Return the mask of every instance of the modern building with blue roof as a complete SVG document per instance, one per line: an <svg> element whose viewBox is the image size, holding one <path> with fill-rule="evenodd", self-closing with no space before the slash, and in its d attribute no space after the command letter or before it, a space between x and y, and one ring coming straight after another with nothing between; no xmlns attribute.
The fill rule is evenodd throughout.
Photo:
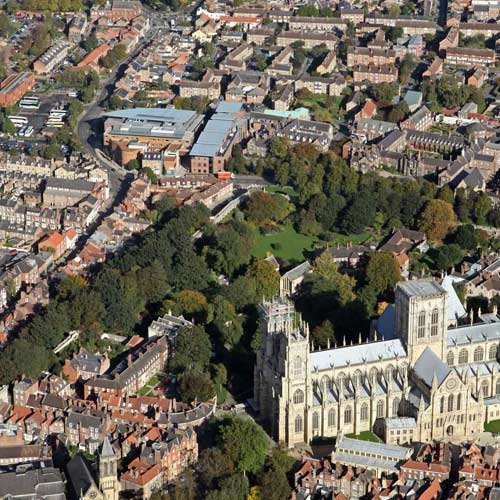
<svg viewBox="0 0 500 500"><path fill-rule="evenodd" d="M137 157L138 151L144 150L155 151L160 151L172 145L178 149L187 153L193 143L197 132L202 125L204 117L194 111L186 110L181 110L170 108L135 108L113 111L105 114L103 142L105 146L109 148L112 154L119 163L125 164L132 159Z"/></svg>
<svg viewBox="0 0 500 500"><path fill-rule="evenodd" d="M241 118L242 104L222 101L218 105L215 113L209 120L190 151L190 156L191 172L202 174L215 173L224 171L226 163L230 156L234 145L241 140L244 125Z"/></svg>

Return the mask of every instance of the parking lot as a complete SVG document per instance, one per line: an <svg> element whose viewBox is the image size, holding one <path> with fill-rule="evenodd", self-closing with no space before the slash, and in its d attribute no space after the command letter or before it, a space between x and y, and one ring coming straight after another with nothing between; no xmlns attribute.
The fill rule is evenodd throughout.
<svg viewBox="0 0 500 500"><path fill-rule="evenodd" d="M26 95L39 97L41 103L39 109L27 109L19 108L19 111L15 112L16 116L22 116L28 118L29 122L29 125L33 126L34 130L33 138L39 138L42 130L44 127L51 109L62 106L68 103L69 97L65 94L61 93L46 95L34 93L31 93Z"/></svg>

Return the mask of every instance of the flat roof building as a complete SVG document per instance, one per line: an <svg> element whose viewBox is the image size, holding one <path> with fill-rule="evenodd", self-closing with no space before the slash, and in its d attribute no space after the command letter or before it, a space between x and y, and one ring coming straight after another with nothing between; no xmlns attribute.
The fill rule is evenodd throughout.
<svg viewBox="0 0 500 500"><path fill-rule="evenodd" d="M105 113L103 144L110 149L117 162L124 164L129 160L137 157L138 149L137 144L143 145L150 151L160 151L172 144L178 145L181 151L187 152L194 141L195 135L203 121L203 116L193 111L170 108L135 108Z"/></svg>

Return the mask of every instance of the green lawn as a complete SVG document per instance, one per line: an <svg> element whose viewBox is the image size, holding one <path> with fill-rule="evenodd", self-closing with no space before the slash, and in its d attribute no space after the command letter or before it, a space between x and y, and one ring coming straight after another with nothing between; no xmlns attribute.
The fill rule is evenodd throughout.
<svg viewBox="0 0 500 500"><path fill-rule="evenodd" d="M269 186L265 187L265 191L269 192L270 193L276 193L285 194L291 197L298 196L298 194L293 187L289 186L284 186L272 185L274 186Z"/></svg>
<svg viewBox="0 0 500 500"><path fill-rule="evenodd" d="M359 434L355 435L356 434L346 434L346 437L365 441L376 442L381 442L381 441L375 434L370 431L364 431Z"/></svg>
<svg viewBox="0 0 500 500"><path fill-rule="evenodd" d="M140 395L148 395L159 383L160 382L158 374L156 374L142 387L138 393Z"/></svg>
<svg viewBox="0 0 500 500"><path fill-rule="evenodd" d="M257 244L253 254L256 258L264 258L270 253L277 257L287 261L292 261L301 262L306 258L306 254L316 248L338 245L344 245L349 241L354 245L366 242L372 236L368 231L360 234L346 235L339 233L332 233L332 238L328 243L320 240L315 236L309 236L298 233L290 223L281 227L281 231L267 234L259 234L257 238ZM277 248L273 248L273 245L281 245Z"/></svg>
<svg viewBox="0 0 500 500"><path fill-rule="evenodd" d="M500 420L494 420L484 424L484 429L487 432L500 433Z"/></svg>
<svg viewBox="0 0 500 500"><path fill-rule="evenodd" d="M318 241L317 237L303 235L296 232L292 225L287 225L282 227L282 231L266 234L259 234L257 240L257 244L254 250L253 255L258 258L262 258L266 257L268 252L286 261L302 261L305 259L304 252L313 250L314 243ZM273 244L281 245L277 248L272 248Z"/></svg>
<svg viewBox="0 0 500 500"><path fill-rule="evenodd" d="M305 107L309 109L314 117L317 113L316 119L320 118L333 119L338 119L342 117L341 104L344 98L343 96L328 96L325 94L319 94L309 97L295 100L293 106L294 109L301 107ZM332 105L326 105L328 104L332 103Z"/></svg>

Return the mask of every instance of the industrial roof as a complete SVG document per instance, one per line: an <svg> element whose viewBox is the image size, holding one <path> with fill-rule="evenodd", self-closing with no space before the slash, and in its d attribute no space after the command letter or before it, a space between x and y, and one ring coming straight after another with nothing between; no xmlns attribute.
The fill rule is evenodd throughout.
<svg viewBox="0 0 500 500"><path fill-rule="evenodd" d="M108 112L104 116L108 118L119 118L127 120L152 121L156 121L170 123L184 123L191 119L196 113L195 111L187 110L180 110L172 108L129 108L131 109L126 109Z"/></svg>

